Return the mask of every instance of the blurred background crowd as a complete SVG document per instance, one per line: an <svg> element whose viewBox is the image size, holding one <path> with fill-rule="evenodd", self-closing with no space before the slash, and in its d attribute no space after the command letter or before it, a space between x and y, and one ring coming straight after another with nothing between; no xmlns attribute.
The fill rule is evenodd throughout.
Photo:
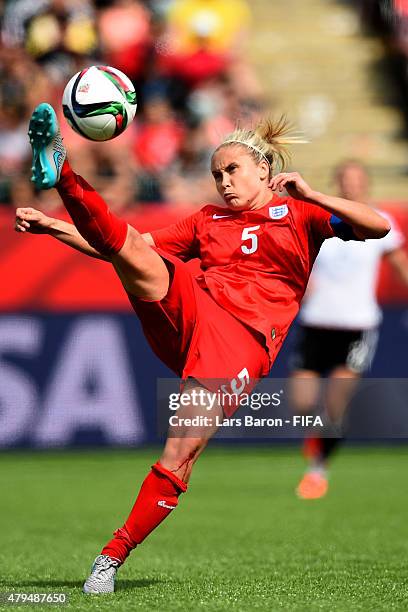
<svg viewBox="0 0 408 612"><path fill-rule="evenodd" d="M28 181L30 156L26 133L28 120L34 106L45 99L60 109L63 89L70 77L85 66L96 64L112 65L126 73L135 84L138 98L137 119L119 140L106 143L92 143L76 135L61 116L62 131L72 163L109 201L116 210L151 202L198 203L215 198L209 167L210 153L221 136L232 130L236 121L253 124L263 109L262 91L244 51L251 16L247 0L37 0L15 0L3 3L2 13L0 59L0 202L7 206L19 206L41 200L41 206L48 210L58 204L54 194L35 194Z"/></svg>
<svg viewBox="0 0 408 612"><path fill-rule="evenodd" d="M334 61L340 57L342 36L350 43L355 35L373 34L382 41L381 61L387 61L387 77L395 80L384 87L381 75L377 74L377 86L398 108L398 116L408 118L408 3L404 0L328 0L326 8L318 2L297 3L290 0L285 9L278 3L264 4L269 31L259 19L263 9L260 2L256 31L252 24L252 4L245 0L6 0L0 3L1 27L0 58L0 202L5 208L37 203L46 211L59 205L53 193L35 194L27 178L30 172L30 152L26 135L28 119L34 106L45 99L61 111L61 97L65 84L74 73L91 64L112 65L126 73L134 82L138 97L138 109L135 122L119 140L101 144L86 141L71 131L61 115L61 123L71 162L105 197L116 210L134 209L155 202L195 206L216 197L208 167L211 150L235 124L253 125L262 113L286 109L296 125L315 141L326 131L331 141L319 151L320 162L312 148L296 157L303 170L307 156L326 171L326 165L335 162L330 155L334 142L340 153L365 158L378 174L393 181L393 171L382 160L390 160L392 168L398 168L398 158L383 139L381 122L389 123L373 115L377 106L363 100L364 111L359 114L359 92L352 99L353 67L350 62L339 71ZM346 87L356 124L365 132L352 142L353 120L347 120L347 109L342 107L341 90L345 76L351 78ZM297 82L296 94L301 94L303 80L308 92L297 108L291 108L290 83ZM316 47L316 57L308 57L313 44L326 39L331 41L323 58L320 48ZM306 64L308 60L316 67L317 83ZM359 59L352 44L347 44L357 66ZM343 132L339 139L332 124L339 124ZM330 79L338 83L339 93L334 92ZM311 27L316 28L316 39L311 40ZM286 14L295 8L289 25ZM402 160L400 175L407 171ZM297 17L303 31L297 32ZM379 53L371 46L371 57ZM248 39L253 52L248 53ZM321 88L326 81L327 93Z"/></svg>

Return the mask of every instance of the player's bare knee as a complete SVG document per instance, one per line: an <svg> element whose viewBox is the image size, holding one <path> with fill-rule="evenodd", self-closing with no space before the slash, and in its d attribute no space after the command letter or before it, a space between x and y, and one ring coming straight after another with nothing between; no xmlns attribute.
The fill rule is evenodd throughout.
<svg viewBox="0 0 408 612"><path fill-rule="evenodd" d="M351 380L359 379L361 375L358 373L345 366L337 366L332 372L330 376L331 379L353 379Z"/></svg>

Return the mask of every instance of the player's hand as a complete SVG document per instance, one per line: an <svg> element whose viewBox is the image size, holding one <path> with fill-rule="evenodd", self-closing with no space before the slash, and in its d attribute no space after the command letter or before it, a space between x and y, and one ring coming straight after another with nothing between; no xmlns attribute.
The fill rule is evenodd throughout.
<svg viewBox="0 0 408 612"><path fill-rule="evenodd" d="M269 187L274 191L282 192L284 188L291 197L298 199L313 199L314 192L298 172L293 172L291 173L280 173L274 176L269 183Z"/></svg>
<svg viewBox="0 0 408 612"><path fill-rule="evenodd" d="M22 233L27 232L37 234L47 234L50 228L53 220L40 211L30 207L16 209L15 231Z"/></svg>

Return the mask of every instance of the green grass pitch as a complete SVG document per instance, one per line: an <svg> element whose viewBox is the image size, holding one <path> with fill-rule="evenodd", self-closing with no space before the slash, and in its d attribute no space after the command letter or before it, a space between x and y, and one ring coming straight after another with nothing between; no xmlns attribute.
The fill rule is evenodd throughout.
<svg viewBox="0 0 408 612"><path fill-rule="evenodd" d="M121 525L148 468L157 457L157 449L68 453L3 453L0 480L1 502L0 591L64 592L70 596L69 605L57 609L126 611L135 610L158 611L223 610L345 611L408 610L408 504L407 469L408 447L389 449L343 449L333 463L330 493L325 500L304 502L297 499L293 492L304 464L295 449L211 447L207 450L197 464L188 493L182 497L179 507L132 555L129 562L119 571L116 595L90 597L81 594L81 586L93 559L115 528ZM26 605L6 609L56 609L52 606Z"/></svg>

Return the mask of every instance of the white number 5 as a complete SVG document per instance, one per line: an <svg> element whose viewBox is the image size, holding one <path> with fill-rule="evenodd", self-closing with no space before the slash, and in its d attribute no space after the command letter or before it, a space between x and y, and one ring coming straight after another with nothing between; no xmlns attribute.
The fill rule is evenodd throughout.
<svg viewBox="0 0 408 612"><path fill-rule="evenodd" d="M251 247L242 244L241 249L243 253L248 255L253 253L257 250L258 246L258 236L254 232L260 229L260 225L249 227L244 228L242 234L242 238L241 236L242 241L250 239L251 241Z"/></svg>
<svg viewBox="0 0 408 612"><path fill-rule="evenodd" d="M229 384L231 390L228 390L226 385L221 386L223 393L228 394L232 391L232 393L238 396L244 391L246 385L250 383L250 379L249 374L247 368L243 368L238 374L236 378L232 379Z"/></svg>

